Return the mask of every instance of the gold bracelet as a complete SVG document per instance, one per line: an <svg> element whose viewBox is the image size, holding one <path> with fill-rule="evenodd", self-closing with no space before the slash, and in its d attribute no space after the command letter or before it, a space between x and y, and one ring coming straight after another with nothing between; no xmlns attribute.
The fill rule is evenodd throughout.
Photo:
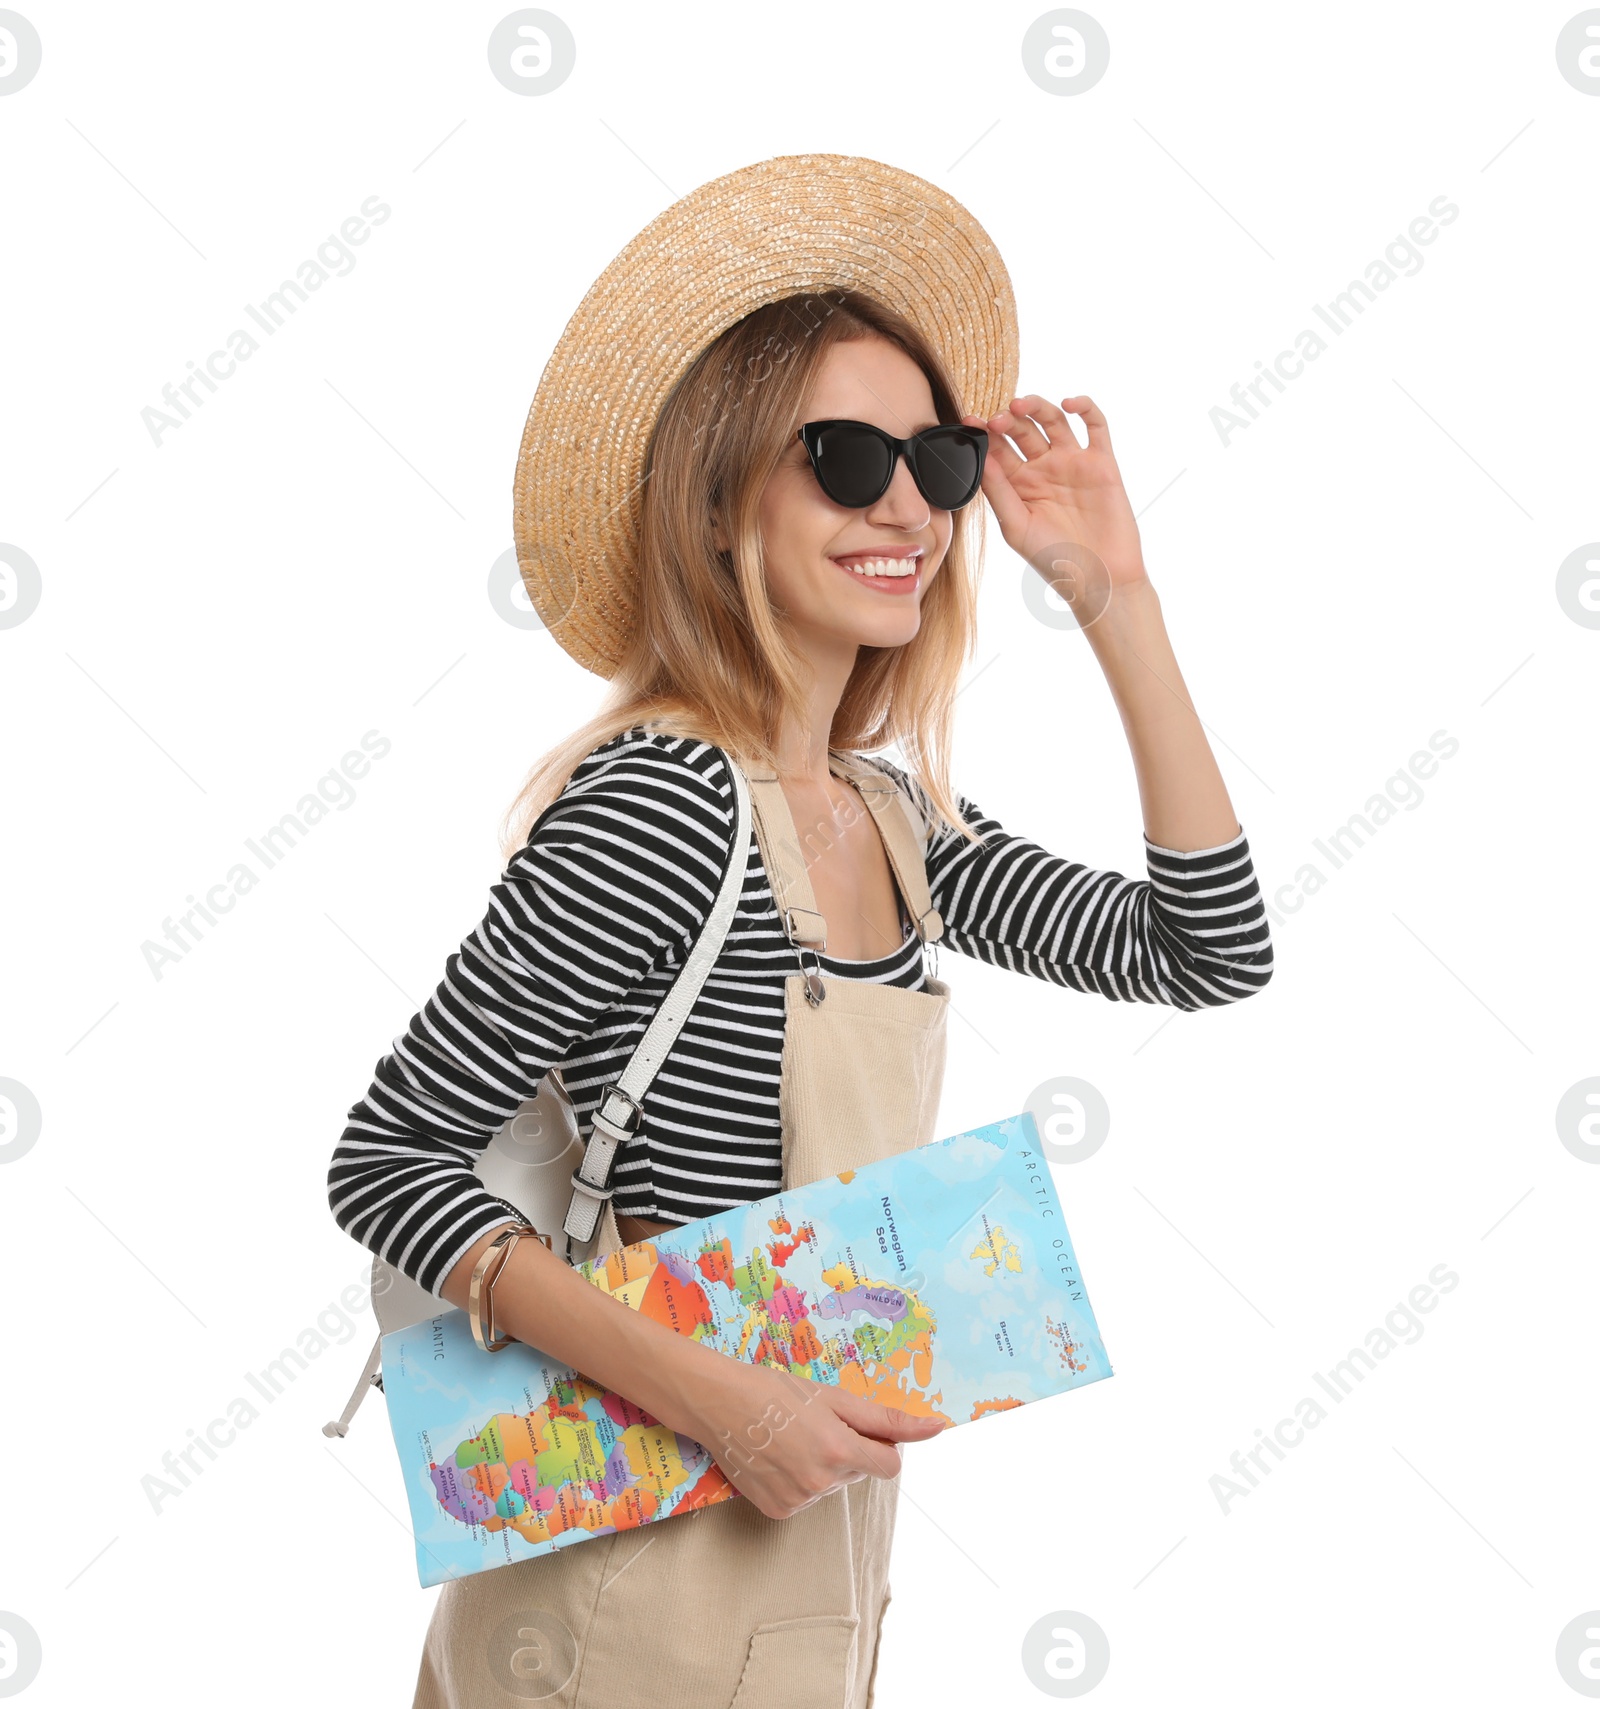
<svg viewBox="0 0 1600 1709"><path fill-rule="evenodd" d="M517 1243L524 1235L537 1233L529 1224L514 1224L501 1230L474 1266L469 1288L469 1318L476 1343L485 1352L496 1352L508 1345L512 1336L496 1336L493 1314L492 1286Z"/></svg>
<svg viewBox="0 0 1600 1709"><path fill-rule="evenodd" d="M518 1241L526 1235L542 1242L551 1250L551 1237L538 1231L530 1225L523 1224L514 1229L499 1263L487 1277L483 1291L486 1308L484 1313L489 1341L495 1344L489 1350L498 1350L516 1337L500 1336L496 1343L497 1328L494 1299L494 1288Z"/></svg>

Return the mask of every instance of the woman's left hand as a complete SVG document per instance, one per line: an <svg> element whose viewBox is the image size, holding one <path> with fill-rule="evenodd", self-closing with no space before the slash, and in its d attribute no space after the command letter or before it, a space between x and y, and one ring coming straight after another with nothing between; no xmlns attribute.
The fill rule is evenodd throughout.
<svg viewBox="0 0 1600 1709"><path fill-rule="evenodd" d="M996 516L1006 543L1054 585L1063 575L1082 584L1082 568L1052 567L1051 548L1067 544L1086 549L1104 564L1110 593L1147 581L1138 529L1113 452L1105 416L1088 396L1067 397L1059 407L1035 393L1013 399L1009 409L985 421L976 415L962 417L964 425L987 429L990 442L981 486ZM1081 416L1087 430L1088 446L1080 446L1065 412Z"/></svg>

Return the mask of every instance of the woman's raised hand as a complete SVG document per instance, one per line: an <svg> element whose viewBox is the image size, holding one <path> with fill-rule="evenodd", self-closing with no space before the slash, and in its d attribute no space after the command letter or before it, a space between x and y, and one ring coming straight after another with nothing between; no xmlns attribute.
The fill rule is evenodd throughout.
<svg viewBox="0 0 1600 1709"><path fill-rule="evenodd" d="M1007 410L986 420L975 415L963 417L963 425L988 429L989 445L982 485L1007 544L1054 584L1077 563L1081 588L1084 569L1096 578L1101 572L1071 555L1052 572L1053 548L1069 544L1098 558L1110 588L1119 591L1147 580L1138 529L1113 452L1106 418L1089 396L1067 397L1058 406L1035 393L1013 399ZM1085 424L1089 444L1080 447L1067 413L1078 415Z"/></svg>
<svg viewBox="0 0 1600 1709"><path fill-rule="evenodd" d="M787 1518L845 1485L867 1476L892 1478L901 1471L900 1443L936 1436L947 1424L943 1417L917 1417L785 1370L723 1359L726 1368L700 1387L687 1433L708 1449L737 1491L772 1519Z"/></svg>

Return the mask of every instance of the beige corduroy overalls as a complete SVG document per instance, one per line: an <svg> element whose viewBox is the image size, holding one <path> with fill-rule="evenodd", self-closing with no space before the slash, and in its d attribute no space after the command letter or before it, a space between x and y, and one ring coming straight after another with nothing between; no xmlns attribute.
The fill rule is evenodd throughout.
<svg viewBox="0 0 1600 1709"><path fill-rule="evenodd" d="M448 1583L440 1591L425 1643L413 1709L482 1709L520 1699L571 1709L871 1709L899 1482L868 1475L784 1519L771 1519L744 1497ZM921 991L845 978L820 979L813 949L826 942L807 871L808 859L775 772L747 765L755 831L780 918L806 972L787 976L780 1102L785 1190L933 1140L944 1067L949 986L930 977ZM925 943L943 933L926 884L921 817L892 778L855 755L833 753L832 770L856 785L882 835L907 910Z"/></svg>

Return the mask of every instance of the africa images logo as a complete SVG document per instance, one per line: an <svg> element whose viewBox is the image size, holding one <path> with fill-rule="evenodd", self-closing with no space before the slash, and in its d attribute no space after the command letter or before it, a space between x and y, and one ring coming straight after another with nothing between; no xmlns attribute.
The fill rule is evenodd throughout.
<svg viewBox="0 0 1600 1709"><path fill-rule="evenodd" d="M1426 259L1421 248L1438 240L1439 228L1453 224L1460 209L1442 193L1429 202L1427 213L1412 219L1405 234L1396 234L1379 257L1368 264L1361 278L1353 278L1325 304L1313 303L1311 313L1336 337L1342 336L1390 285L1402 277L1412 277L1422 270ZM1268 386L1280 394L1331 346L1319 330L1308 326L1293 337L1294 348L1281 350L1269 364L1256 360L1257 373L1242 384L1235 382L1229 395L1233 409L1215 405L1208 414L1225 450L1234 435L1252 425L1273 401Z"/></svg>

